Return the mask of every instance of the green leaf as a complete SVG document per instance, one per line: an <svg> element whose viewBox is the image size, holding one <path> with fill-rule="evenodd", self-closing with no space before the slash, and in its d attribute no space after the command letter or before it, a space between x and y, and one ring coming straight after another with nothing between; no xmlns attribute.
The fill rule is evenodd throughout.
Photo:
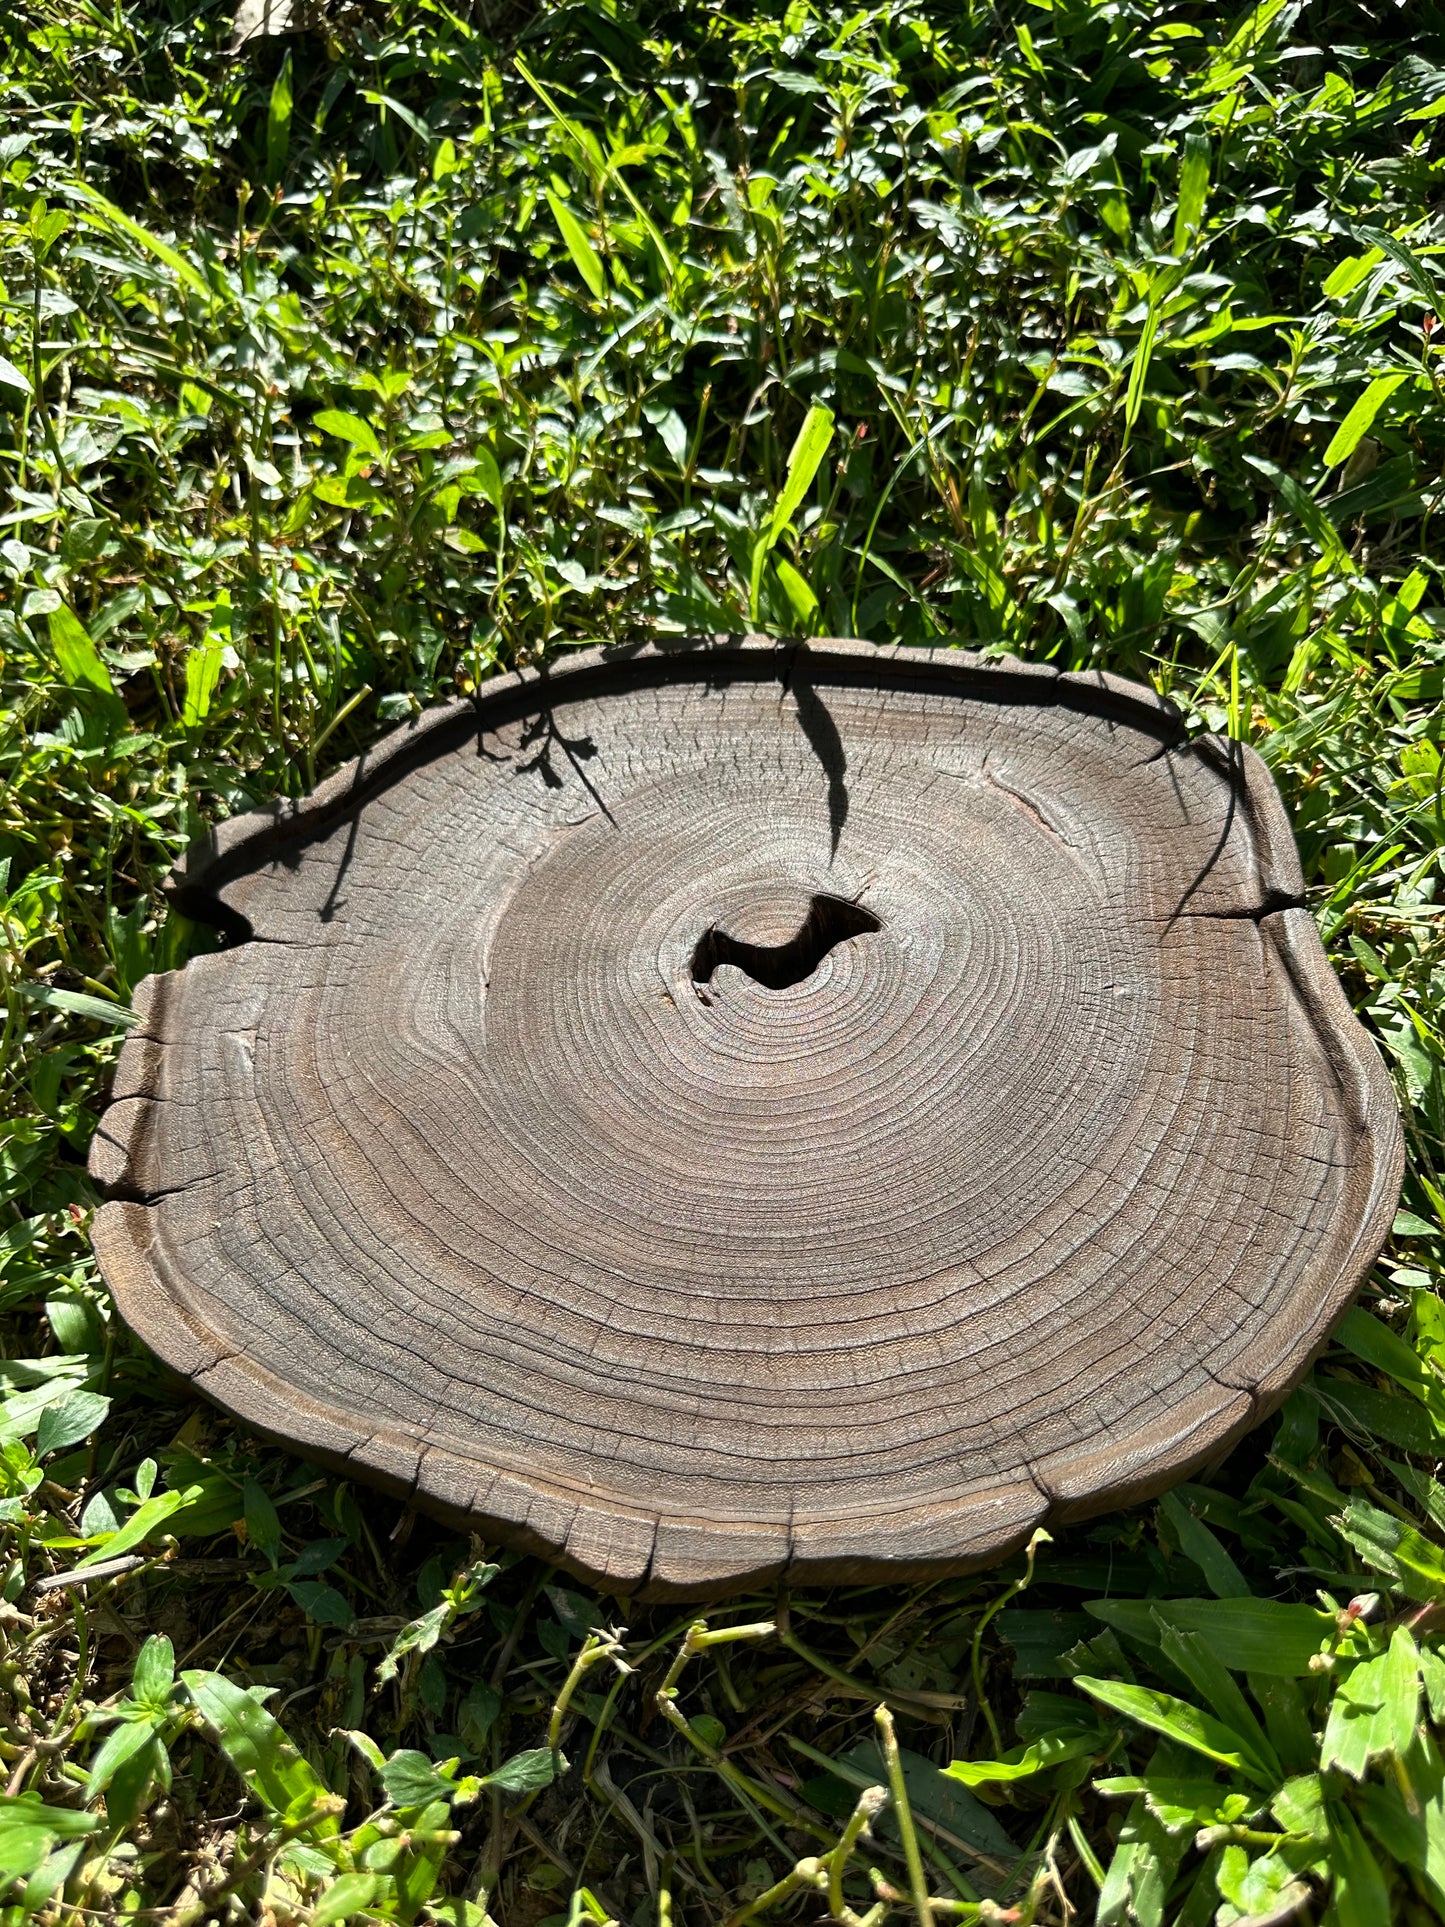
<svg viewBox="0 0 1445 1927"><path fill-rule="evenodd" d="M1399 1771L1382 1773L1359 1788L1355 1796L1367 1828L1392 1859L1412 1868L1428 1882L1436 1915L1445 1919L1445 1771L1436 1744L1429 1734L1421 1729Z"/></svg>
<svg viewBox="0 0 1445 1927"><path fill-rule="evenodd" d="M1235 1671L1294 1678L1309 1677L1312 1660L1337 1630L1334 1615L1309 1606L1259 1599L1179 1599L1171 1600L1092 1600L1084 1605L1087 1613L1129 1638L1154 1647L1160 1643L1160 1624L1200 1635L1220 1662Z"/></svg>
<svg viewBox="0 0 1445 1927"><path fill-rule="evenodd" d="M207 717L219 678L225 648L230 643L232 634L232 612L229 591L221 590L210 616L206 636L188 651L185 666L185 690L182 718L184 727L195 727Z"/></svg>
<svg viewBox="0 0 1445 1927"><path fill-rule="evenodd" d="M1183 256L1199 229L1208 188L1210 163L1210 143L1207 135L1198 131L1192 131L1186 135L1180 173L1178 199L1171 251L1176 256Z"/></svg>
<svg viewBox="0 0 1445 1927"><path fill-rule="evenodd" d="M158 1722L153 1717L147 1716L134 1719L114 1727L92 1759L85 1789L85 1799L94 1800L110 1783L117 1770L135 1755L152 1744Z"/></svg>
<svg viewBox="0 0 1445 1927"><path fill-rule="evenodd" d="M609 163L604 163L599 143L591 130L566 115L518 54L515 58L515 67L542 101L571 141L577 154L599 189L609 181L619 189L632 207L656 253L663 275L672 276L673 260L655 220L625 178L620 155L615 155Z"/></svg>
<svg viewBox="0 0 1445 1927"><path fill-rule="evenodd" d="M274 1569L282 1544L282 1528L275 1505L262 1486L253 1478L248 1477L243 1484L243 1506L247 1543L255 1547Z"/></svg>
<svg viewBox="0 0 1445 1927"><path fill-rule="evenodd" d="M1041 75L1046 74L1046 70L1036 51L1031 34L1027 26L1017 22L1014 27L1015 36L1020 50L1026 62L1033 71Z"/></svg>
<svg viewBox="0 0 1445 1927"><path fill-rule="evenodd" d="M380 1877L370 1873L353 1872L342 1874L327 1884L309 1915L310 1927L331 1927L331 1923L343 1921L356 1914L368 1910L377 1892Z"/></svg>
<svg viewBox="0 0 1445 1927"><path fill-rule="evenodd" d="M317 499L336 506L370 508L383 500L382 491L376 483L358 474L349 477L323 476L316 481L310 492Z"/></svg>
<svg viewBox="0 0 1445 1927"><path fill-rule="evenodd" d="M1231 1557L1209 1526L1191 1511L1178 1493L1170 1492L1160 1501L1161 1509L1173 1530L1181 1550L1201 1571L1211 1591L1219 1598L1249 1597L1251 1589Z"/></svg>
<svg viewBox="0 0 1445 1927"><path fill-rule="evenodd" d="M0 355L0 388L6 388L25 396L32 392L32 385L30 380L17 365Z"/></svg>
<svg viewBox="0 0 1445 1927"><path fill-rule="evenodd" d="M342 1630L350 1630L355 1624L356 1616L345 1596L335 1587L326 1582L314 1580L297 1580L288 1585L289 1594L304 1610L308 1617L321 1624L334 1626Z"/></svg>
<svg viewBox="0 0 1445 1927"><path fill-rule="evenodd" d="M1326 1414L1350 1432L1362 1431L1403 1450L1434 1457L1440 1445L1440 1433L1429 1410L1413 1399L1361 1383L1321 1373L1312 1380L1312 1390Z"/></svg>
<svg viewBox="0 0 1445 1927"><path fill-rule="evenodd" d="M394 115L413 131L421 140L429 145L432 137L427 123L413 110L400 101L386 94L369 89L364 89L361 96L369 103L375 105Z"/></svg>
<svg viewBox="0 0 1445 1927"><path fill-rule="evenodd" d="M450 1607L444 1601L405 1626L377 1666L377 1678L385 1684L397 1676L400 1661L411 1651L427 1652L435 1646L450 1618Z"/></svg>
<svg viewBox="0 0 1445 1927"><path fill-rule="evenodd" d="M989 1806L921 1754L903 1746L899 1750L908 1799L915 1814L920 1813L988 1855L1011 1859L1019 1850ZM834 1758L794 1738L789 1744L856 1791L887 1783L887 1767L876 1741L871 1739ZM1058 1696L1063 1713L1049 1724L1058 1725L1072 1713L1077 1716L1075 1731L1085 1732L1094 1745L1104 1744L1097 1725L1077 1699ZM1024 1734L1020 1723L1021 1738L1045 1738L1045 1732Z"/></svg>
<svg viewBox="0 0 1445 1927"><path fill-rule="evenodd" d="M1031 1777L1069 1760L1076 1759L1097 1751L1098 1743L1094 1736L1080 1735L1069 1736L1049 1735L1024 1747L1013 1749L1001 1759L972 1762L956 1761L942 1769L945 1774L969 1787L991 1784L1010 1783Z"/></svg>
<svg viewBox="0 0 1445 1927"><path fill-rule="evenodd" d="M573 262L587 287L597 300L604 300L606 293L606 279L603 265L585 230L566 202L549 188L546 196L561 237Z"/></svg>
<svg viewBox="0 0 1445 1927"><path fill-rule="evenodd" d="M348 1548L350 1542L345 1538L334 1537L307 1541L287 1570L287 1578L305 1579L328 1570Z"/></svg>
<svg viewBox="0 0 1445 1927"><path fill-rule="evenodd" d="M1160 321L1160 304L1152 295L1142 330L1131 360L1129 378L1126 391L1125 420L1126 430L1132 430L1137 421L1142 404L1145 385Z"/></svg>
<svg viewBox="0 0 1445 1927"><path fill-rule="evenodd" d="M439 1927L496 1927L483 1905L456 1895L430 1901L423 1911L423 1917ZM598 1908L596 1912L588 1912L587 1903L593 1901L588 1889L578 1889L584 1900L584 1907L577 1917L578 1921L589 1919L604 1922L610 1918L605 1908ZM572 1915L562 1917L571 1927Z"/></svg>
<svg viewBox="0 0 1445 1927"><path fill-rule="evenodd" d="M76 1354L98 1351L103 1341L92 1308L83 1298L67 1294L46 1301L44 1309L57 1343L63 1353Z"/></svg>
<svg viewBox="0 0 1445 1927"><path fill-rule="evenodd" d="M817 597L804 577L786 558L779 558L773 566L800 628L808 628L818 608Z"/></svg>
<svg viewBox="0 0 1445 1927"><path fill-rule="evenodd" d="M484 447L478 447L473 454L473 468L468 472L475 479L480 491L500 515L503 509L503 482L497 462L491 451Z"/></svg>
<svg viewBox="0 0 1445 1927"><path fill-rule="evenodd" d="M1420 1696L1419 1653L1409 1632L1403 1627L1396 1628L1386 1654L1357 1664L1340 1681L1332 1699L1320 1755L1321 1770L1337 1769L1360 1781L1376 1759L1389 1756L1402 1761L1413 1740Z"/></svg>
<svg viewBox="0 0 1445 1927"><path fill-rule="evenodd" d="M361 417L345 411L327 409L318 412L313 419L316 427L357 447L374 460L381 460L381 448L374 431L369 423Z"/></svg>
<svg viewBox="0 0 1445 1927"><path fill-rule="evenodd" d="M810 407L789 454L783 489L773 510L769 524L772 540L776 540L790 523L807 493L832 441L835 417L827 407L815 403Z"/></svg>
<svg viewBox="0 0 1445 1927"><path fill-rule="evenodd" d="M375 1740L362 1729L341 1729L341 1736L347 1739L366 1760L373 1770L379 1773L386 1762L384 1756Z"/></svg>
<svg viewBox="0 0 1445 1927"><path fill-rule="evenodd" d="M1373 1569L1386 1575L1394 1587L1409 1597L1426 1603L1445 1598L1445 1552L1410 1526L1366 1502L1356 1500L1333 1522Z"/></svg>
<svg viewBox="0 0 1445 1927"><path fill-rule="evenodd" d="M269 97L266 146L266 177L268 184L274 185L279 182L284 171L289 144L293 104L292 81L292 53L288 48Z"/></svg>
<svg viewBox="0 0 1445 1927"><path fill-rule="evenodd" d="M19 988L27 1000L47 1008L55 1009L117 1028L129 1028L140 1022L137 1014L127 1006L87 994L55 989L48 985L22 984Z"/></svg>
<svg viewBox="0 0 1445 1927"><path fill-rule="evenodd" d="M1420 1648L1420 1663L1422 1682L1426 1692L1431 1721L1437 1726L1445 1724L1445 1658L1434 1647L1424 1646Z"/></svg>
<svg viewBox="0 0 1445 1927"><path fill-rule="evenodd" d="M26 1881L19 1898L19 1912L23 1918L32 1918L46 1913L48 1904L63 1887L83 1855L85 1842L79 1840L53 1849Z"/></svg>
<svg viewBox="0 0 1445 1927"><path fill-rule="evenodd" d="M1266 33L1275 18L1287 4L1287 0L1259 0L1255 6L1239 18L1220 52L1219 59L1223 65L1250 61L1264 46Z"/></svg>
<svg viewBox="0 0 1445 1927"><path fill-rule="evenodd" d="M1317 1763L1318 1740L1308 1712L1308 1703L1315 1695L1304 1682L1250 1671L1246 1678L1252 1702L1260 1709L1271 1745L1284 1770L1296 1774L1305 1773Z"/></svg>
<svg viewBox="0 0 1445 1927"><path fill-rule="evenodd" d="M80 1389L54 1405L47 1406L40 1416L37 1433L36 1456L41 1458L86 1439L105 1421L112 1403L108 1396Z"/></svg>
<svg viewBox="0 0 1445 1927"><path fill-rule="evenodd" d="M535 1791L548 1785L566 1770L567 1763L564 1757L548 1748L537 1748L518 1753L493 1772L484 1777L482 1784L513 1794Z"/></svg>
<svg viewBox="0 0 1445 1927"><path fill-rule="evenodd" d="M1270 484L1289 512L1304 530L1325 562L1347 574L1354 574L1354 566L1336 530L1320 506L1293 476L1261 457L1245 453L1243 461Z"/></svg>
<svg viewBox="0 0 1445 1927"><path fill-rule="evenodd" d="M1347 296L1372 269L1385 259L1383 251L1377 248L1370 248L1361 254L1349 257L1337 264L1322 284L1322 291L1329 299L1341 299Z"/></svg>
<svg viewBox="0 0 1445 1927"><path fill-rule="evenodd" d="M1073 1683L1104 1706L1163 1736L1265 1784L1266 1778L1254 1762L1248 1745L1239 1735L1207 1713L1170 1694L1136 1685L1078 1676Z"/></svg>
<svg viewBox="0 0 1445 1927"><path fill-rule="evenodd" d="M87 683L109 694L115 694L110 674L101 660L87 631L70 609L63 604L48 615L49 631L53 650L62 676L70 683Z"/></svg>
<svg viewBox="0 0 1445 1927"><path fill-rule="evenodd" d="M1272 1798L1271 1806L1276 1818L1286 1830L1302 1833L1321 1841L1328 1837L1323 1784L1318 1774L1312 1772L1295 1776L1285 1782Z"/></svg>
<svg viewBox="0 0 1445 1927"><path fill-rule="evenodd" d="M1020 1679L1071 1678L1073 1670L1064 1660L1064 1656L1095 1630L1083 1612L1008 1607L994 1620L994 1628L1014 1650L1014 1676Z"/></svg>
<svg viewBox="0 0 1445 1927"><path fill-rule="evenodd" d="M97 1830L102 1823L96 1816L72 1809L62 1809L46 1805L39 1793L27 1792L19 1795L0 1793L0 1830L16 1825L41 1825L56 1838L71 1838L82 1837Z"/></svg>
<svg viewBox="0 0 1445 1927"><path fill-rule="evenodd" d="M259 482L267 486L278 488L283 487L283 478L280 472L272 462L255 455L248 449L242 449L242 456L249 473Z"/></svg>
<svg viewBox="0 0 1445 1927"><path fill-rule="evenodd" d="M1404 1237L1414 1238L1423 1237L1435 1239L1441 1237L1441 1227L1402 1207L1396 1213L1392 1225L1392 1236L1398 1239ZM1417 692L1408 692L1400 685L1410 679L1402 678L1392 686L1392 692L1404 695ZM1441 679L1440 696L1445 697L1445 672L1437 672ZM1419 675L1412 680L1420 681Z"/></svg>
<svg viewBox="0 0 1445 1927"><path fill-rule="evenodd" d="M1372 425L1381 407L1388 398L1410 376L1402 372L1377 377L1371 381L1349 410L1325 450L1324 461L1327 469L1348 460Z"/></svg>
<svg viewBox="0 0 1445 1927"><path fill-rule="evenodd" d="M42 259L48 256L55 242L71 225L71 217L64 209L52 208L36 219L32 214L32 235Z"/></svg>
<svg viewBox="0 0 1445 1927"><path fill-rule="evenodd" d="M1388 1885L1375 1857L1364 1840L1352 1815L1342 1806L1335 1805L1329 1811L1331 1842L1330 1870L1333 1876L1332 1915L1337 1927L1382 1927L1393 1918Z"/></svg>
<svg viewBox="0 0 1445 1927"><path fill-rule="evenodd" d="M1184 1834L1170 1832L1152 1811L1144 1798L1136 1798L1126 1816L1100 1892L1094 1927L1162 1927L1167 1898L1188 1841Z"/></svg>
<svg viewBox="0 0 1445 1927"><path fill-rule="evenodd" d="M1183 1632L1162 1622L1161 1650L1166 1661L1181 1673L1218 1718L1246 1744L1250 1760L1262 1778L1272 1785L1284 1778L1283 1769L1265 1732L1234 1677L1197 1633Z"/></svg>
<svg viewBox="0 0 1445 1927"><path fill-rule="evenodd" d="M1365 1362L1405 1386L1428 1404L1442 1394L1441 1381L1431 1373L1415 1349L1380 1320L1357 1306L1347 1312L1336 1333L1336 1341Z"/></svg>
<svg viewBox="0 0 1445 1927"><path fill-rule="evenodd" d="M104 1823L100 1816L46 1805L38 1793L28 1792L16 1796L0 1793L0 1883L27 1877L36 1871L59 1840L75 1839L97 1831Z"/></svg>
<svg viewBox="0 0 1445 1927"><path fill-rule="evenodd" d="M132 1679L132 1692L138 1701L149 1702L158 1706L169 1701L174 1683L174 1648L169 1636L154 1634L148 1637L136 1658Z"/></svg>
<svg viewBox="0 0 1445 1927"><path fill-rule="evenodd" d="M395 1752L377 1771L389 1801L399 1807L416 1808L438 1799L450 1801L456 1797L458 1788L453 1779L440 1773L427 1756L419 1751L405 1749Z"/></svg>
<svg viewBox="0 0 1445 1927"><path fill-rule="evenodd" d="M194 266L174 248L157 237L81 179L75 179L71 190L83 198L93 211L85 217L92 225L109 228L127 237L168 267L178 280L210 304L214 300L212 288Z"/></svg>
<svg viewBox="0 0 1445 1927"><path fill-rule="evenodd" d="M75 1570L81 1571L102 1561L113 1558L141 1543L169 1519L174 1513L203 1495L204 1488L197 1485L154 1496L140 1505L117 1532L106 1535L98 1547L79 1561Z"/></svg>
<svg viewBox="0 0 1445 1927"><path fill-rule="evenodd" d="M767 522L754 545L750 587L750 616L755 623L758 619L763 569L766 559L801 504L831 443L835 419L831 410L816 402L810 407L789 454L783 488Z"/></svg>
<svg viewBox="0 0 1445 1927"><path fill-rule="evenodd" d="M1216 1877L1219 1894L1239 1912L1233 1918L1281 1922L1300 1917L1301 1910L1312 1897L1309 1884L1294 1872L1287 1852L1267 1852L1252 1856L1246 1847L1233 1843L1223 1850Z"/></svg>
<svg viewBox="0 0 1445 1927"><path fill-rule="evenodd" d="M1378 228L1361 226L1354 230L1356 238L1376 247L1402 270L1406 281L1416 291L1431 310L1438 313L1443 306L1438 285L1424 259L1399 236Z"/></svg>
<svg viewBox="0 0 1445 1927"><path fill-rule="evenodd" d="M486 1681L474 1681L462 1702L459 1715L459 1728L462 1739L475 1752L480 1752L484 1741L500 1714L502 1702L500 1693Z"/></svg>
<svg viewBox="0 0 1445 1927"><path fill-rule="evenodd" d="M329 1789L289 1739L287 1733L250 1690L239 1687L219 1673L193 1669L182 1674L182 1681L201 1715L214 1730L227 1758L275 1816L324 1804L330 1806Z"/></svg>
<svg viewBox="0 0 1445 1927"><path fill-rule="evenodd" d="M1099 1779L1093 1782L1096 1791L1108 1797L1132 1795L1144 1798L1151 1813L1172 1831L1185 1826L1193 1828L1212 1823L1223 1808L1232 1802L1238 1804L1241 1798L1218 1780L1187 1779L1151 1772L1146 1775L1126 1775Z"/></svg>
<svg viewBox="0 0 1445 1927"><path fill-rule="evenodd" d="M391 1877L395 1887L397 1916L404 1921L412 1921L434 1891L440 1878L441 1864L448 1851L447 1831L449 1816L445 1803L437 1802L418 1811L412 1833L412 1851L391 1862Z"/></svg>
<svg viewBox="0 0 1445 1927"><path fill-rule="evenodd" d="M1390 1749L1397 1759L1403 1759L1411 1744L1419 1709L1421 1680L1418 1648L1408 1628L1399 1625L1393 1632L1390 1645L1383 1659L1382 1710L1388 1723ZM1353 1674L1349 1685L1355 1684Z"/></svg>
<svg viewBox="0 0 1445 1927"><path fill-rule="evenodd" d="M29 1389L17 1391L0 1401L0 1445L11 1444L36 1430L42 1412L50 1405L68 1396L77 1386L74 1377L48 1377L43 1382ZM23 1250L31 1235L29 1226L17 1225L8 1232L0 1232L0 1257L13 1250ZM61 1359L56 1364L68 1372L74 1362ZM31 1461L31 1454L25 1453L27 1463ZM0 1466L5 1462L0 1454Z"/></svg>

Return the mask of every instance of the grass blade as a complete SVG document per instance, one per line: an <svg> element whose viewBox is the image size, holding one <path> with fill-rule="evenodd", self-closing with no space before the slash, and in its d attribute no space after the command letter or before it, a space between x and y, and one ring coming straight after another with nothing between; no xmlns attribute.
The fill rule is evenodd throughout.
<svg viewBox="0 0 1445 1927"><path fill-rule="evenodd" d="M750 589L750 616L755 623L758 619L762 578L766 558L800 506L832 441L835 417L829 408L816 403L810 407L789 454L783 489L753 550Z"/></svg>
<svg viewBox="0 0 1445 1927"><path fill-rule="evenodd" d="M1328 469L1349 459L1369 430L1385 401L1409 377L1403 372L1376 377L1356 400L1335 432L1325 452L1324 461Z"/></svg>
<svg viewBox="0 0 1445 1927"><path fill-rule="evenodd" d="M1198 233L1208 189L1210 165L1210 147L1207 135L1193 131L1186 136L1180 175L1178 201L1171 251L1181 258Z"/></svg>
<svg viewBox="0 0 1445 1927"><path fill-rule="evenodd" d="M115 692L109 672L102 661L88 632L71 610L63 604L49 615L49 627L51 642L62 676L71 683L87 683L112 696Z"/></svg>
<svg viewBox="0 0 1445 1927"><path fill-rule="evenodd" d="M89 204L92 212L84 218L93 226L110 229L127 237L170 269L180 282L210 304L214 301L214 290L193 264L174 248L124 212L87 183L76 181L74 191Z"/></svg>
<svg viewBox="0 0 1445 1927"><path fill-rule="evenodd" d="M1158 301L1152 297L1149 308L1131 363L1126 395L1125 416L1126 431L1132 430L1138 420L1155 339L1158 331L1160 316Z"/></svg>
<svg viewBox="0 0 1445 1927"><path fill-rule="evenodd" d="M266 176L268 183L274 186L282 177L289 147L293 100L292 85L292 53L288 49L269 97L266 148Z"/></svg>
<svg viewBox="0 0 1445 1927"><path fill-rule="evenodd" d="M231 606L229 593L223 590L218 598L205 637L187 653L185 668L185 691L182 720L185 727L192 728L203 722L209 713L213 694L218 682L224 650L231 638Z"/></svg>
<svg viewBox="0 0 1445 1927"><path fill-rule="evenodd" d="M606 299L607 285L603 265L584 228L565 201L549 188L546 197L561 237L573 262L586 285L596 299L600 301Z"/></svg>

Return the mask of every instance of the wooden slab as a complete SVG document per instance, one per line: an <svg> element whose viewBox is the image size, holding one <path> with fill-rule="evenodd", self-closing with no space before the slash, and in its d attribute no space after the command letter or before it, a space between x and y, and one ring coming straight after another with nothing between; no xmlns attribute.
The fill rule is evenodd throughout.
<svg viewBox="0 0 1445 1927"><path fill-rule="evenodd" d="M1387 1234L1399 1189L1402 1144L1389 1080L1322 954L1280 798L1252 751L1184 734L1177 713L1142 687L958 654L727 640L570 658L544 675L511 676L396 733L305 801L226 823L184 859L172 886L186 912L222 922L231 946L143 986L91 1167L108 1194L95 1244L123 1314L150 1345L217 1401L267 1433L621 1591L701 1597L785 1572L801 1582L920 1576L998 1559L1037 1526L1146 1497L1215 1457L1283 1399L1350 1300Z"/></svg>

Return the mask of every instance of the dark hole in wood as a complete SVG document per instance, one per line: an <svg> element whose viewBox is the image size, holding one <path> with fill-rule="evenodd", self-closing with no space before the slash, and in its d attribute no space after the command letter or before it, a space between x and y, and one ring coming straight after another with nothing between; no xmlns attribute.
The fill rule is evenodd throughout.
<svg viewBox="0 0 1445 1927"><path fill-rule="evenodd" d="M766 988L781 991L808 978L835 945L850 938L882 929L879 919L854 901L819 894L812 897L808 913L798 933L782 945L764 946L738 941L716 925L703 934L692 955L691 974L697 984L707 984L720 964L733 964Z"/></svg>

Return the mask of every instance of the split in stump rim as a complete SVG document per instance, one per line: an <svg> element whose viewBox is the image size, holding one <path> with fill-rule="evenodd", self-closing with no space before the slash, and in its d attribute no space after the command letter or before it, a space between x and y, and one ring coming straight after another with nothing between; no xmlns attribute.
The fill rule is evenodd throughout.
<svg viewBox="0 0 1445 1927"><path fill-rule="evenodd" d="M797 1583L920 1577L995 1561L1033 1531L1147 1497L1220 1456L1296 1384L1382 1248L1399 1192L1403 1147L1389 1079L1334 976L1307 912L1289 822L1265 765L1243 745L1187 736L1171 705L1121 679L931 651L727 638L581 654L419 717L308 797L223 823L178 864L170 889L185 913L220 923L232 946L142 985L91 1166L110 1198L94 1228L102 1268L130 1325L206 1394L266 1434L623 1593L705 1597L784 1573Z"/></svg>

